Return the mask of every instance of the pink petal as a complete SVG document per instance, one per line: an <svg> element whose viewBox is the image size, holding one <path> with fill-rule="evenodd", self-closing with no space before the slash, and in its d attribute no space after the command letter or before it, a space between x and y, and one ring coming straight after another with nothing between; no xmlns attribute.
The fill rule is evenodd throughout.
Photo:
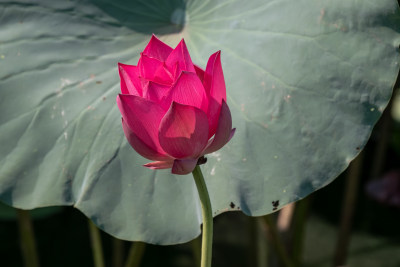
<svg viewBox="0 0 400 267"><path fill-rule="evenodd" d="M159 68L163 66L163 62L155 58L150 57L142 53L137 66L139 70L140 76L141 76L148 80L154 80L154 79L156 72Z"/></svg>
<svg viewBox="0 0 400 267"><path fill-rule="evenodd" d="M196 65L194 65L195 69L195 71L197 75L201 81L202 82L203 82L205 73L205 71Z"/></svg>
<svg viewBox="0 0 400 267"><path fill-rule="evenodd" d="M157 82L152 82L150 81L146 87L143 93L143 98L150 100L156 103L159 103L164 96L169 92L170 88L169 86L156 83Z"/></svg>
<svg viewBox="0 0 400 267"><path fill-rule="evenodd" d="M210 137L214 134L216 130L219 117L219 113L222 101L222 100L226 100L226 90L224 78L222 68L220 57L220 51L219 51L210 56L208 61L204 77L204 87L209 97L208 117L209 117L210 130L209 137Z"/></svg>
<svg viewBox="0 0 400 267"><path fill-rule="evenodd" d="M211 95L220 100L224 99L226 102L226 90L221 61L220 57L221 51L218 51L210 56L206 68L204 76L204 86L207 92Z"/></svg>
<svg viewBox="0 0 400 267"><path fill-rule="evenodd" d="M118 63L118 67L120 79L121 93L124 94L128 94L140 96L142 95L142 88L141 83L138 76L138 71L136 66L123 64L122 63Z"/></svg>
<svg viewBox="0 0 400 267"><path fill-rule="evenodd" d="M123 118L122 119L122 124L124 133L130 145L134 148L136 152L145 158L152 160L156 160L165 159L167 158L165 154L166 153L162 154L155 150L150 146L145 143L140 137L133 132L125 122Z"/></svg>
<svg viewBox="0 0 400 267"><path fill-rule="evenodd" d="M176 81L177 79L181 74L181 72L179 66L179 62L176 62L174 66L173 65L172 70L170 67L170 71L172 74L173 80Z"/></svg>
<svg viewBox="0 0 400 267"><path fill-rule="evenodd" d="M174 79L175 76L169 71L165 65L164 63L163 65L158 68L156 72L154 77L154 81L163 84L170 85L173 83Z"/></svg>
<svg viewBox="0 0 400 267"><path fill-rule="evenodd" d="M172 161L157 161L148 163L143 165L145 167L152 169L165 169L172 168L174 161L170 160Z"/></svg>
<svg viewBox="0 0 400 267"><path fill-rule="evenodd" d="M200 80L195 73L187 72L182 72L181 74L164 99L161 104L165 109L168 109L173 101L185 105L193 106L198 108L202 110L206 113L208 112L208 102L207 97L202 84Z"/></svg>
<svg viewBox="0 0 400 267"><path fill-rule="evenodd" d="M190 57L190 56L185 43L183 39L181 41L168 57L165 62L167 67L171 70L174 68L176 63L178 62L178 74L182 71L187 71L195 73L195 69Z"/></svg>
<svg viewBox="0 0 400 267"><path fill-rule="evenodd" d="M230 111L228 106L224 100L223 99L222 103L216 132L214 137L211 142L212 143L209 143L203 154L206 154L211 153L218 150L224 146L233 136L235 129L232 130L232 120Z"/></svg>
<svg viewBox="0 0 400 267"><path fill-rule="evenodd" d="M198 159L185 159L179 160L177 159L173 161L172 172L174 174L183 175L191 173L193 171L197 164Z"/></svg>
<svg viewBox="0 0 400 267"><path fill-rule="evenodd" d="M159 140L162 147L170 156L178 159L191 158L198 158L207 144L208 136L208 122L206 113L196 107L184 105L174 102L173 103L161 121L159 131Z"/></svg>
<svg viewBox="0 0 400 267"><path fill-rule="evenodd" d="M158 130L161 120L165 113L160 106L153 102L137 96L119 94L117 98L117 103L126 126L125 133L132 147L141 155L151 160L169 159L169 158L161 147L158 138Z"/></svg>
<svg viewBox="0 0 400 267"><path fill-rule="evenodd" d="M172 48L160 40L153 34L149 42L143 52L143 54L148 55L146 56L152 57L161 61L165 61L169 55L173 50Z"/></svg>

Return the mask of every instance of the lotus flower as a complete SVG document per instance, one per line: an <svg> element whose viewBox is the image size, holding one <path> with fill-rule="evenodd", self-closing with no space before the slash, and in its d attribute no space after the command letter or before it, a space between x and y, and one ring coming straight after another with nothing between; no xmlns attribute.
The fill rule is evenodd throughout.
<svg viewBox="0 0 400 267"><path fill-rule="evenodd" d="M153 169L163 169L172 168L172 174L189 174L195 167L199 158L206 154L219 150L231 139L235 131L232 127L232 120L230 111L226 101L226 90L219 51L210 56L205 71L192 63L186 44L183 39L174 50L153 35L149 43L141 54L137 66L123 64L119 63L119 73L121 81L121 93L117 98L117 103L122 116L122 124L125 135L131 146L142 156L153 161L143 166Z"/></svg>

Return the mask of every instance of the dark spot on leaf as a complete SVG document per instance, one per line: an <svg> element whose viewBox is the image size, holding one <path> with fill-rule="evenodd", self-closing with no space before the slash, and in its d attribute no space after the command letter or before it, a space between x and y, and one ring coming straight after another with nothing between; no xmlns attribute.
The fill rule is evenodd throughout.
<svg viewBox="0 0 400 267"><path fill-rule="evenodd" d="M360 147L356 147L356 150L360 150Z"/></svg>
<svg viewBox="0 0 400 267"><path fill-rule="evenodd" d="M275 210L273 211L277 210L277 208L279 205L279 200L275 200L277 201L272 201L273 210Z"/></svg>
<svg viewBox="0 0 400 267"><path fill-rule="evenodd" d="M106 99L106 97L103 97L102 100L105 101Z"/></svg>
<svg viewBox="0 0 400 267"><path fill-rule="evenodd" d="M232 209L235 208L235 204L232 202L230 202L230 206Z"/></svg>
<svg viewBox="0 0 400 267"><path fill-rule="evenodd" d="M103 82L101 81L96 81L96 84L101 84Z"/></svg>

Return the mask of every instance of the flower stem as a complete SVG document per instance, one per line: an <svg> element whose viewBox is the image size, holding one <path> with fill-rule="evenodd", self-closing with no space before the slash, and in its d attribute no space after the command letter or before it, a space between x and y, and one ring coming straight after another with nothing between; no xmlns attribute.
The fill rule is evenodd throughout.
<svg viewBox="0 0 400 267"><path fill-rule="evenodd" d="M211 267L212 251L213 224L213 220L211 203L203 175L199 166L197 165L192 173L195 181L201 203L203 220L202 237L201 266L202 267Z"/></svg>

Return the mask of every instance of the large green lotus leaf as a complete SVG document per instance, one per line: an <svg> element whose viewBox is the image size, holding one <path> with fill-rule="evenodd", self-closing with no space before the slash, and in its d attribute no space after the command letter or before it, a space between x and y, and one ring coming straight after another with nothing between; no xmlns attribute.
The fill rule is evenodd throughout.
<svg viewBox="0 0 400 267"><path fill-rule="evenodd" d="M203 167L215 215L228 210L241 210L246 214L256 216L273 212L273 200L278 207L301 198L331 182L362 149L374 125L388 102L399 67L399 10L395 0L364 1L350 0L328 0L180 1L176 0L126 1L77 1L0 1L0 199L13 206L26 209L55 205L74 205L108 233L120 238L162 244L186 242L200 233L201 214L197 193L191 176L173 176L168 170L154 171L140 166L148 161L137 155L125 140L115 99L119 89L117 62L136 64L138 57L153 32L173 47L184 36L194 61L204 68L210 54L221 49L230 107L237 132L229 144L219 151L208 156L208 163Z"/></svg>

